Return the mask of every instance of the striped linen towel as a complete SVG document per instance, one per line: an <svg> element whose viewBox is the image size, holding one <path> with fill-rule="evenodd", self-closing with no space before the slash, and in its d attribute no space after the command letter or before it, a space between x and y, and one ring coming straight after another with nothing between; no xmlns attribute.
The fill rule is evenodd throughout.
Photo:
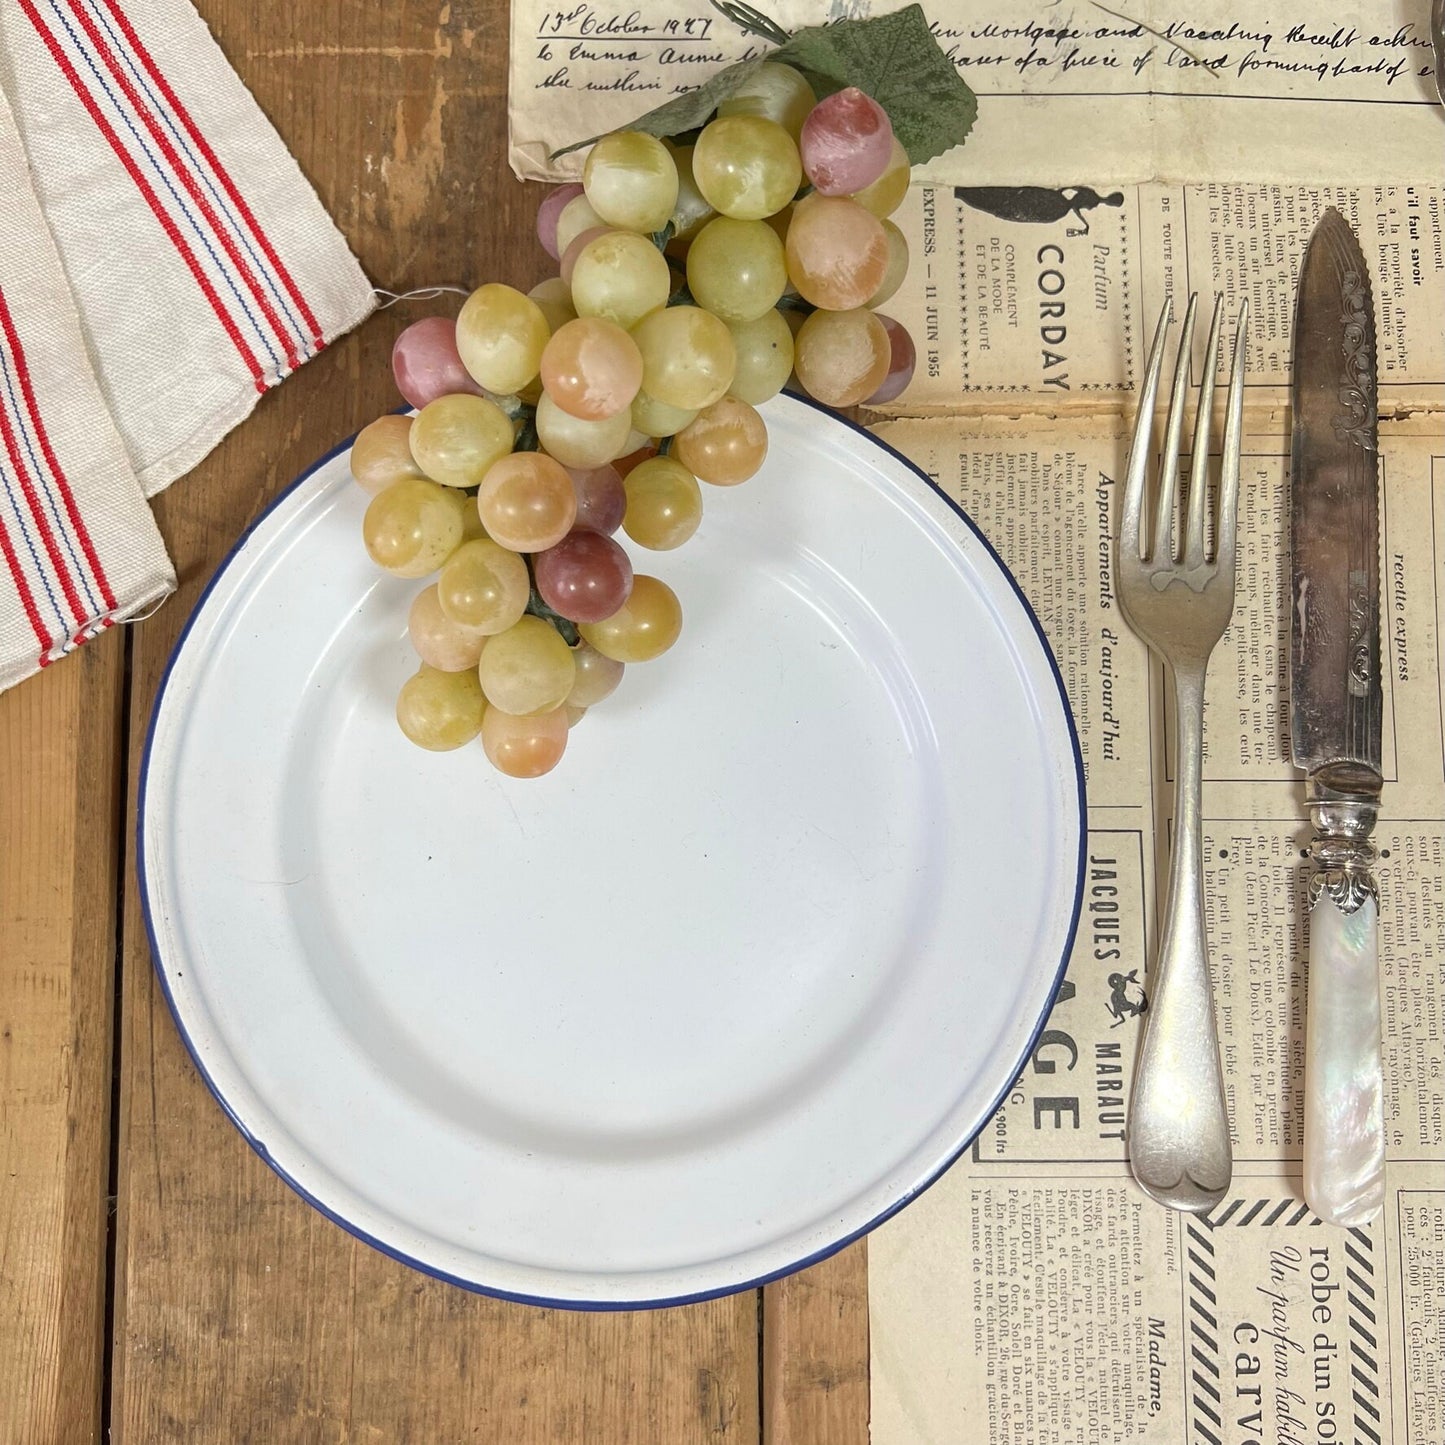
<svg viewBox="0 0 1445 1445"><path fill-rule="evenodd" d="M0 0L0 689L13 684L116 622L148 610L174 587L174 575L146 500L197 463L275 385L375 307L372 287L297 166L187 0Z"/></svg>

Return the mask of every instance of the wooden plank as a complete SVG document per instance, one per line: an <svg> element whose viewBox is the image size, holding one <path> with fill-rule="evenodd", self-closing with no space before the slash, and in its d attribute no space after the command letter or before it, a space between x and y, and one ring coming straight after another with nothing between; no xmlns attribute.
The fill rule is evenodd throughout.
<svg viewBox="0 0 1445 1445"><path fill-rule="evenodd" d="M0 1440L42 1445L98 1440L100 1432L114 974L116 877L125 635L118 629L89 644L76 655L0 696Z"/></svg>
<svg viewBox="0 0 1445 1445"><path fill-rule="evenodd" d="M763 1439L766 1445L867 1445L869 1434L869 1356L866 1241L860 1241L818 1265L765 1287L763 1316Z"/></svg>
<svg viewBox="0 0 1445 1445"><path fill-rule="evenodd" d="M122 1445L221 1440L282 1442L596 1441L752 1441L758 1439L757 1294L682 1309L606 1316L543 1311L491 1301L427 1279L359 1244L300 1201L254 1157L198 1081L155 984L133 879L125 896L121 1106L122 1139L112 1431ZM527 287L547 272L531 232L537 194L514 181L505 164L506 4L400 0L386 5L304 6L284 0L211 0L200 7L378 284L397 290L439 281L501 280ZM182 594L139 628L135 646L131 799L143 730L165 660L206 578L263 503L332 444L395 403L386 363L391 339L406 318L445 307L438 302L386 312L284 383L198 470L163 496L157 510L182 578Z"/></svg>

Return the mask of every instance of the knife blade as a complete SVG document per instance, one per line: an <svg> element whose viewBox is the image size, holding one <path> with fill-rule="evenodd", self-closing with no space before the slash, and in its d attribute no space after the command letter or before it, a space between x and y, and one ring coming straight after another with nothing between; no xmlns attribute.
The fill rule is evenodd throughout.
<svg viewBox="0 0 1445 1445"><path fill-rule="evenodd" d="M1310 1207L1324 1220L1353 1227L1374 1217L1383 1204L1384 1128L1378 961L1378 901L1372 835L1382 788L1376 331L1369 271L1354 233L1338 211L1326 209L1307 246L1298 283L1292 369L1290 709L1293 761L1306 775L1306 798L1314 829L1308 890L1310 935L1305 1068L1304 1192Z"/></svg>

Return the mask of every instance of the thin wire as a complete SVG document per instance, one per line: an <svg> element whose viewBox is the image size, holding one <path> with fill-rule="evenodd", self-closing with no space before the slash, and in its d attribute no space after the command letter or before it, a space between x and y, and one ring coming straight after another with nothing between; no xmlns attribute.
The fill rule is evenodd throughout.
<svg viewBox="0 0 1445 1445"><path fill-rule="evenodd" d="M464 296L471 295L470 289L457 285L440 284L399 293L382 288L373 288L373 294L386 299L378 306L378 310L385 309L401 301L417 299L434 299L446 293L452 293Z"/></svg>

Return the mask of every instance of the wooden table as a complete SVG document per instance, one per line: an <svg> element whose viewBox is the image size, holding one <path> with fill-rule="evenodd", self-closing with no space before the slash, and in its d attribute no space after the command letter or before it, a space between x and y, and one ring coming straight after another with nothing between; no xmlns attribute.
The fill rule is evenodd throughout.
<svg viewBox="0 0 1445 1445"><path fill-rule="evenodd" d="M0 1445L63 1445L106 1438L129 1445L307 1442L524 1442L660 1445L719 1439L791 1445L851 1445L867 1440L867 1317L863 1246L770 1288L688 1308L596 1315L513 1306L428 1279L360 1244L303 1203L250 1151L197 1078L156 984L135 886L132 845L139 752L162 667L206 581L247 523L311 461L395 402L387 362L399 325L432 308L410 303L379 314L281 386L195 471L158 499L155 512L178 569L181 590L152 619L113 631L59 666L0 696ZM520 185L505 166L507 10L504 0L199 0L219 42L290 146L376 284L399 291L436 282L533 284L549 271L532 231L539 188Z"/></svg>

